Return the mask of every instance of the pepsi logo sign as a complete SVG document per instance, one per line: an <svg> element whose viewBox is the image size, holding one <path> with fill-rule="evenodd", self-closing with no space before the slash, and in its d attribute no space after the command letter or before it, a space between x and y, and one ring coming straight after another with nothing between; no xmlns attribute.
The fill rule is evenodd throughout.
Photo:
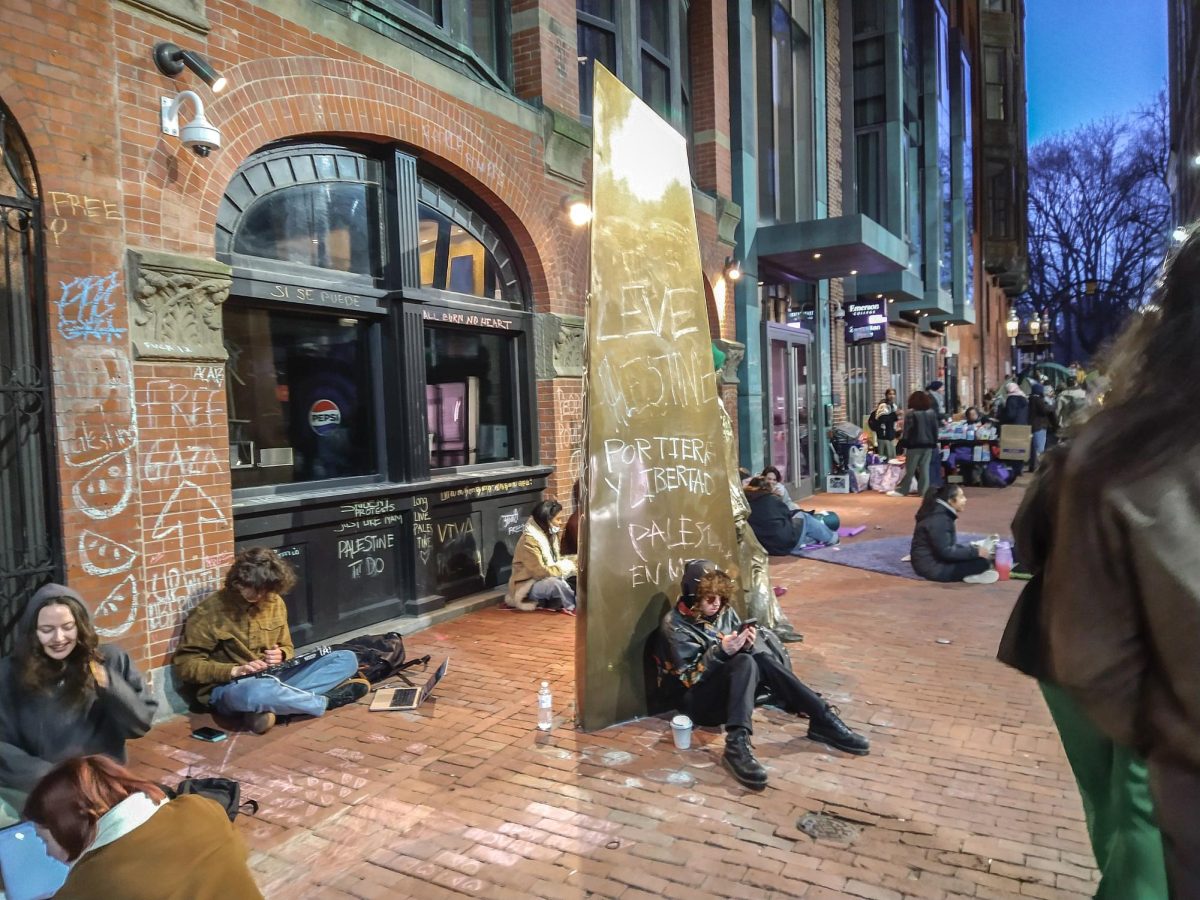
<svg viewBox="0 0 1200 900"><path fill-rule="evenodd" d="M311 407L309 413L309 423L315 434L322 435L328 433L337 428L341 421L341 413L339 408L333 401L326 399L318 399Z"/></svg>

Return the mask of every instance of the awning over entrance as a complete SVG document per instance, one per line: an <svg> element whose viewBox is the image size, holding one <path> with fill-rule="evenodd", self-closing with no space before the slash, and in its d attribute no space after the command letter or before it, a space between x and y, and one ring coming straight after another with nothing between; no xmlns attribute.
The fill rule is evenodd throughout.
<svg viewBox="0 0 1200 900"><path fill-rule="evenodd" d="M809 281L901 271L907 265L909 254L907 244L864 214L764 226L757 230L753 246L760 267Z"/></svg>

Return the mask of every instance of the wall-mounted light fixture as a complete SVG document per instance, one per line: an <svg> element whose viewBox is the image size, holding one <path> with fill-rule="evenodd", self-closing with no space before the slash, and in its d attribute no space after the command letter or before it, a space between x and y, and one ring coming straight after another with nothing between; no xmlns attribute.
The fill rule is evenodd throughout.
<svg viewBox="0 0 1200 900"><path fill-rule="evenodd" d="M178 76L183 70L185 66L208 84L214 94L222 91L227 85L227 79L217 73L204 57L192 51L184 50L171 42L161 42L155 45L153 53L156 66L161 73L173 78Z"/></svg>
<svg viewBox="0 0 1200 900"><path fill-rule="evenodd" d="M565 196L561 203L562 209L571 224L576 227L582 227L588 225L594 216L591 207L581 196Z"/></svg>
<svg viewBox="0 0 1200 900"><path fill-rule="evenodd" d="M195 92L188 90L180 93L174 98L160 97L160 120L162 134L179 137L183 145L202 159L221 147L221 132L206 119L203 104L200 98ZM179 124L179 114L182 103L190 99L195 107L196 113L195 118L181 128Z"/></svg>
<svg viewBox="0 0 1200 900"><path fill-rule="evenodd" d="M738 281L742 276L742 270L740 262L732 257L727 257L724 268L724 275L731 281Z"/></svg>

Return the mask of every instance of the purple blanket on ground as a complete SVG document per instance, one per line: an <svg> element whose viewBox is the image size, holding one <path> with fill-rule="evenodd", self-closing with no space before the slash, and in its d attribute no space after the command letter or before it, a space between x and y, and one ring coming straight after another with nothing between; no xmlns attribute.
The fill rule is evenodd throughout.
<svg viewBox="0 0 1200 900"><path fill-rule="evenodd" d="M909 561L902 559L911 552L911 536L904 536L857 542L844 542L837 545L803 550L796 555L803 558L917 580L924 580L914 572ZM968 542L980 539L986 535L960 533L957 538L961 542Z"/></svg>

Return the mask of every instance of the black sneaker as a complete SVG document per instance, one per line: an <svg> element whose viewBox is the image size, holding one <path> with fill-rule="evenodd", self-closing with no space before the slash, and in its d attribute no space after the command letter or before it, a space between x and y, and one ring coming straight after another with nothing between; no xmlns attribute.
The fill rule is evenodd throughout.
<svg viewBox="0 0 1200 900"><path fill-rule="evenodd" d="M327 703L326 712L357 701L367 694L370 689L370 682L363 677L355 676L341 683L326 693Z"/></svg>
<svg viewBox="0 0 1200 900"><path fill-rule="evenodd" d="M753 754L748 732L740 728L727 734L723 762L738 782L751 789L759 790L766 787L768 777L766 769L760 764Z"/></svg>
<svg viewBox="0 0 1200 900"><path fill-rule="evenodd" d="M870 751L869 741L846 726L837 713L836 708L829 706L823 718L811 719L807 737L811 740L823 743L842 751L855 755L867 755Z"/></svg>

